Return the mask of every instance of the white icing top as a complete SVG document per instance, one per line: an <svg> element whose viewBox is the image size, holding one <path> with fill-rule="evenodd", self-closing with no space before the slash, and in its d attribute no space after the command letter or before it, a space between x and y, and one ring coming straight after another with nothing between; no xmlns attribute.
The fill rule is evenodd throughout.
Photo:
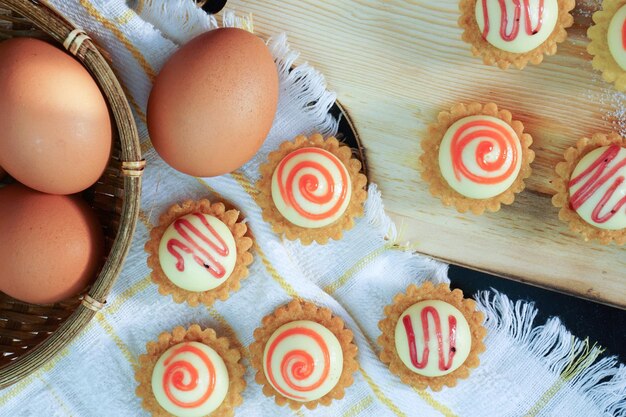
<svg viewBox="0 0 626 417"><path fill-rule="evenodd" d="M343 354L341 346L335 335L325 327L313 321L295 321L286 324L277 329L268 341L265 347L263 359L264 372L271 385L284 396L293 400L301 402L313 401L322 397L332 390L339 380L343 369Z"/></svg>
<svg viewBox="0 0 626 417"><path fill-rule="evenodd" d="M467 321L461 312L453 306L445 302L437 300L429 300L416 303L407 309L399 318L395 331L395 338L396 350L403 363L413 372L429 377L433 377L445 375L459 368L466 360L471 349L471 332ZM422 327L424 322L428 323L426 327ZM450 323L451 317L456 323Z"/></svg>
<svg viewBox="0 0 626 417"><path fill-rule="evenodd" d="M622 69L626 71L626 50L625 46L626 34L626 5L624 5L616 12L611 21L608 30L607 39L610 52L615 60Z"/></svg>
<svg viewBox="0 0 626 417"><path fill-rule="evenodd" d="M279 164L274 172L272 180L272 197L275 205L281 214L291 223L304 228L320 228L336 222L344 213L349 203L351 196L351 179L348 171L341 161L333 154L323 149L317 148L303 148L295 151L286 156Z"/></svg>
<svg viewBox="0 0 626 417"><path fill-rule="evenodd" d="M206 291L216 288L225 282L233 271L236 263L237 253L235 240L230 230L225 224L215 217L200 213L194 213L182 217L173 222L166 230L161 240L159 248L159 259L161 268L167 277L177 286L186 290L196 292Z"/></svg>
<svg viewBox="0 0 626 417"><path fill-rule="evenodd" d="M498 49L514 53L523 53L531 51L546 41L554 29L558 20L558 0L504 0L504 10L500 7L501 0L476 0L475 16L478 26L484 37L489 43ZM486 31L485 27L485 15L489 23ZM541 4L543 4L543 12L541 12Z"/></svg>
<svg viewBox="0 0 626 417"><path fill-rule="evenodd" d="M158 404L168 412L178 417L198 417L205 416L217 409L223 402L227 394L229 386L229 376L225 363L215 350L201 343L195 342L186 342L174 346L167 350L159 359L154 368L152 376L152 389Z"/></svg>
<svg viewBox="0 0 626 417"><path fill-rule="evenodd" d="M582 158L572 173L569 189L571 207L588 223L599 228L610 230L618 230L626 228L626 148L604 146L590 152ZM614 214L610 213L614 210Z"/></svg>
<svg viewBox="0 0 626 417"><path fill-rule="evenodd" d="M522 148L516 133L507 123L495 117L480 115L463 118L452 125L447 131L441 143L439 153L439 164L442 175L450 187L466 197L477 199L484 199L496 196L509 188L518 176L521 167L522 153Z"/></svg>

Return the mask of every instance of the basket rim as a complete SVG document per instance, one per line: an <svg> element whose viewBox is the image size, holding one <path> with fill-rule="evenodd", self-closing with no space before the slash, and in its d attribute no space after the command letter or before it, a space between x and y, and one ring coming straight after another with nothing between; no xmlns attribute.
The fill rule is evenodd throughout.
<svg viewBox="0 0 626 417"><path fill-rule="evenodd" d="M120 272L131 245L133 235L139 215L141 192L141 175L145 162L142 158L138 132L128 101L118 80L108 63L95 44L83 31L64 17L49 4L32 0L0 0L0 6L24 17L50 36L60 45L64 44L69 53L74 55L89 72L101 89L111 111L121 145L121 155L122 173L124 177L124 193L118 230L105 263L95 281L74 312L51 334L41 343L10 363L0 367L0 389L10 386L38 369L58 354L80 333L104 304L108 295Z"/></svg>

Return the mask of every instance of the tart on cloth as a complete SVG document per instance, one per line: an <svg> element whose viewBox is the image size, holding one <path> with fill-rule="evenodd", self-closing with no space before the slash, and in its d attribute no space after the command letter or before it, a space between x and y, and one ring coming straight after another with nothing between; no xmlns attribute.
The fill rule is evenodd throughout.
<svg viewBox="0 0 626 417"><path fill-rule="evenodd" d="M241 404L243 399L241 394L247 385L244 378L245 368L240 362L242 352L231 346L231 342L225 337L218 338L214 329L201 329L199 325L195 324L186 329L182 327L176 327L171 333L163 332L156 341L147 342L146 348L147 352L139 357L139 364L135 371L135 378L139 384L135 392L142 400L142 407L156 417L174 416L179 417L226 417L233 416L235 407Z"/></svg>
<svg viewBox="0 0 626 417"><path fill-rule="evenodd" d="M525 188L524 180L532 174L530 166L536 154L530 149L532 137L524 131L523 123L513 119L509 111L500 109L493 103L483 105L479 103L455 104L450 110L439 113L437 122L429 126L427 137L421 141L423 152L420 158L420 167L423 179L429 183L431 195L441 199L445 206L454 205L460 213L470 211L480 216L484 211L497 212L503 204L512 204L516 194Z"/></svg>
<svg viewBox="0 0 626 417"><path fill-rule="evenodd" d="M354 219L364 214L364 205L367 195L365 188L368 180L361 172L361 162L352 157L352 150L333 137L325 139L319 134L314 134L309 138L300 135L292 142L284 142L279 149L269 154L268 162L259 168L262 176L256 185L260 192L257 201L263 211L263 219L272 225L272 229L279 234L284 234L288 240L300 240L302 244L307 245L313 242L324 244L330 239L340 240L343 232L354 227Z"/></svg>
<svg viewBox="0 0 626 417"><path fill-rule="evenodd" d="M358 365L356 360L357 348L353 341L353 332L345 328L343 320L335 315L327 308L321 308L309 302L294 300L288 304L279 308L273 313L263 318L262 325L254 331L255 342L250 346L251 364L257 370L255 381L263 386L263 393L269 397L274 396L277 404L281 406L288 404L291 409L298 409L304 405L307 409L313 409L320 405L328 406L333 399L338 400L344 397L344 390L354 382L353 373L357 371Z"/></svg>
<svg viewBox="0 0 626 417"><path fill-rule="evenodd" d="M602 3L602 9L593 14L593 20L596 24L589 28L587 33L590 40L587 50L593 57L592 65L594 69L601 71L605 81L615 84L615 88L619 91L626 92L626 1L622 0L604 0Z"/></svg>
<svg viewBox="0 0 626 417"><path fill-rule="evenodd" d="M152 281L159 286L159 292L163 295L171 295L176 303L186 302L193 307L199 304L212 305L216 299L226 300L231 292L240 289L240 281L249 275L247 266L253 262L253 256L249 251L253 244L246 224L241 220L239 211L232 209L228 211L222 202L212 203L206 199L198 201L186 201L172 206L160 217L159 226L152 229L145 249L149 256L147 262L152 271Z"/></svg>
<svg viewBox="0 0 626 417"><path fill-rule="evenodd" d="M570 13L575 7L575 0L460 0L459 5L460 11L459 25L464 31L461 39L472 45L473 56L482 56L485 65L496 65L502 69L508 69L511 65L522 70L528 63L539 64L543 61L544 55L554 55L557 51L557 44L563 42L567 37L567 30L575 21Z"/></svg>
<svg viewBox="0 0 626 417"><path fill-rule="evenodd" d="M560 208L559 219L568 223L571 230L581 234L585 240L596 240L606 245L614 242L618 245L626 244L626 139L615 133L607 134L595 134L591 139L583 138L578 141L575 147L571 147L564 152L564 160L556 165L556 177L553 181L556 192L552 200L554 206Z"/></svg>
<svg viewBox="0 0 626 417"><path fill-rule="evenodd" d="M395 296L392 304L384 308L385 317L378 325L383 334L377 339L382 348L380 359L389 366L390 371L400 377L401 381L418 389L425 389L429 387L434 391L440 391L444 385L451 387L455 386L458 379L468 378L471 368L476 368L480 363L478 355L486 349L482 341L486 335L486 330L482 325L484 318L483 312L476 311L476 304L474 300L463 298L463 293L457 289L452 292L446 283L435 286L427 281L422 287L412 285L408 287L406 294L401 293Z"/></svg>

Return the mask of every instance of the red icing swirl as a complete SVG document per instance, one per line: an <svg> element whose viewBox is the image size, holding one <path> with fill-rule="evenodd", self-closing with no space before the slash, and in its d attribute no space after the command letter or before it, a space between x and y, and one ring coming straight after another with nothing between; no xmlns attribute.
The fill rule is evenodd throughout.
<svg viewBox="0 0 626 417"><path fill-rule="evenodd" d="M182 408L195 408L200 406L207 401L214 391L216 382L216 375L214 366L211 360L204 351L190 344L184 344L173 352L164 362L165 371L162 380L164 392L169 400L174 404ZM199 372L206 372L208 376L208 385L206 390L197 401L186 402L179 399L171 389L174 388L179 391L188 392L196 390L199 384ZM177 360L176 357L184 353L190 353L198 357L206 367L206 370L198 370L194 365L187 361L183 360ZM187 382L184 381L187 377Z"/></svg>
<svg viewBox="0 0 626 417"><path fill-rule="evenodd" d="M220 235L209 223L203 214L194 212L193 216L196 216L202 223L208 234L204 234L199 230L188 220L184 218L178 219L173 224L175 229L185 242L175 239L170 239L167 243L167 248L170 254L176 258L177 262L176 267L181 272L185 270L184 259L179 251L192 255L195 262L199 265L207 269L212 276L219 279L224 277L226 273L224 266L213 256L199 244L202 243L206 244L220 256L228 256L229 252L228 246Z"/></svg>
<svg viewBox="0 0 626 417"><path fill-rule="evenodd" d="M624 50L626 51L626 19L623 23L622 30L622 45Z"/></svg>
<svg viewBox="0 0 626 417"><path fill-rule="evenodd" d="M428 319L428 315L431 314L435 327L435 335L437 339L438 353L438 365L440 370L445 371L451 368L456 351L456 318L452 315L448 315L449 335L449 340L448 361L445 360L445 352L443 344L443 337L440 317L436 307L428 306L422 309L421 314L421 329L423 333L424 345L421 362L418 358L415 335L412 322L410 315L404 316L402 320L407 336L409 348L410 359L413 366L418 369L423 369L428 365L430 353L430 349L429 345L430 339L430 335Z"/></svg>
<svg viewBox="0 0 626 417"><path fill-rule="evenodd" d="M348 194L348 174L343 163L327 151L317 148L303 148L295 151L286 156L277 167L278 185L281 197L288 207L292 207L299 215L310 220L324 220L337 214L343 206ZM294 183L299 173L305 169L311 169L319 173L327 186L326 192L320 195L316 194L320 186L318 176L308 173L301 175L298 180L297 189L305 200L320 206L332 202L336 194L336 189L340 190L339 195L334 205L323 213L312 213L308 211L299 204L294 193ZM331 172L322 164L313 160L305 160L294 165L286 174L284 179L286 165L297 156L311 154L323 157L335 166L340 174L340 181L336 184Z"/></svg>
<svg viewBox="0 0 626 417"><path fill-rule="evenodd" d="M522 5L520 0L512 0L515 8L514 13L513 20L510 33L507 33L508 21L508 8L505 0L499 0L501 12L501 17L500 34L503 40L509 42L515 40L519 35ZM527 34L531 36L538 33L543 25L544 5L544 0L539 0L538 15L538 21L537 26L533 29L531 18L530 0L523 0L525 9L525 29ZM483 36L486 40L490 30L489 15L487 5L487 0L482 0L484 24Z"/></svg>
<svg viewBox="0 0 626 417"><path fill-rule="evenodd" d="M514 174L519 156L516 144L519 140L508 129L496 122L483 119L468 122L459 127L454 134L450 145L452 164L455 175L458 181L463 176L475 183L484 184L495 184L505 181ZM487 176L482 173L472 173L463 160L463 153L466 147L478 140L482 141L477 145L475 157L477 165L486 173L498 172L506 165L509 153L511 156L510 165L502 175L492 176ZM500 151L497 159L490 161L486 157L494 150L494 143ZM469 133L467 132L474 128L479 128Z"/></svg>
<svg viewBox="0 0 626 417"><path fill-rule="evenodd" d="M304 397L295 395L282 388L276 379L272 369L272 363L276 348L286 339L293 336L305 336L313 340L320 349L323 356L323 371L318 380L309 385L301 385L301 381L305 380L311 376L315 370L316 365L315 360L310 352L300 349L295 349L287 352L280 360L280 369L281 375L287 387L297 392L307 392L312 391L318 388L327 380L330 370L330 352L323 337L313 330L303 327L297 327L283 331L269 346L266 356L266 368L267 376L271 383L279 392L288 397L299 399L305 399Z"/></svg>
<svg viewBox="0 0 626 417"><path fill-rule="evenodd" d="M619 200L614 207L607 211L603 215L607 203L613 196L622 183L626 182L626 177L622 175L617 175L619 171L626 166L626 157L616 163L611 170L607 171L608 167L617 157L620 152L621 147L617 145L612 145L604 152L588 167L578 175L570 180L569 185L570 189L577 184L582 183L581 187L574 193L570 197L570 205L572 209L577 210L587 201L604 185L609 181L613 181L609 188L602 197L592 212L592 220L599 224L605 223L615 216L622 207L626 205L626 196Z"/></svg>

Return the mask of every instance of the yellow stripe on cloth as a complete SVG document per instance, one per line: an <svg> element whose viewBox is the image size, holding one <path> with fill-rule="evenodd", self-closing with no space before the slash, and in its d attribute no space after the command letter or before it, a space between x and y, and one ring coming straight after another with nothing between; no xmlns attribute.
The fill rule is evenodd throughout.
<svg viewBox="0 0 626 417"><path fill-rule="evenodd" d="M154 226L149 219L149 218L143 210L140 210L139 213L138 219L139 217L139 219L150 232L152 230Z"/></svg>
<svg viewBox="0 0 626 417"><path fill-rule="evenodd" d="M378 399L398 417L406 417L406 415L387 397L385 395L382 391L359 364L359 369L368 384Z"/></svg>
<svg viewBox="0 0 626 417"><path fill-rule="evenodd" d="M128 288L126 290L116 297L114 302L101 311L102 315L108 316L117 312L124 304L128 300L139 293L145 290L150 286L151 282L150 274L146 276Z"/></svg>
<svg viewBox="0 0 626 417"><path fill-rule="evenodd" d="M249 195L256 201L256 196L258 193L257 189L251 184L241 171L234 171L231 175Z"/></svg>
<svg viewBox="0 0 626 417"><path fill-rule="evenodd" d="M106 319L103 315L97 314L95 317L97 322L101 325L105 332L113 341L120 350L124 356L132 366L134 368L137 363L137 359L133 355L127 345L116 332L112 326Z"/></svg>
<svg viewBox="0 0 626 417"><path fill-rule="evenodd" d="M140 149L143 155L145 154L152 149L153 149L153 144L152 144L150 139L148 138L147 140L143 141L140 145Z"/></svg>
<svg viewBox="0 0 626 417"><path fill-rule="evenodd" d="M458 416L449 409L449 408L435 400L427 391L419 390L414 387L414 391L427 403L434 409L438 411L446 417L456 417Z"/></svg>
<svg viewBox="0 0 626 417"><path fill-rule="evenodd" d="M301 298L296 291L277 271L266 256L261 248L255 240L254 245L255 250L258 254L267 271L271 276L283 289L287 294L293 298L297 299Z"/></svg>
<svg viewBox="0 0 626 417"><path fill-rule="evenodd" d="M331 284L330 284L323 289L325 292L331 295L341 287L347 283L354 275L368 265L368 264L381 255L394 248L394 243L389 243L375 250L366 256L355 264L339 278Z"/></svg>
<svg viewBox="0 0 626 417"><path fill-rule="evenodd" d="M89 0L80 0L81 5L90 15L107 29L124 45L140 65L149 78L152 83L156 77L156 72L141 53L128 39L117 26L99 12L92 4Z"/></svg>
<svg viewBox="0 0 626 417"><path fill-rule="evenodd" d="M121 15L117 17L116 17L115 21L120 25L124 25L130 21L137 14L131 9L129 9Z"/></svg>
<svg viewBox="0 0 626 417"><path fill-rule="evenodd" d="M366 409L373 404L374 400L372 396L369 395L363 399L350 408L344 413L342 417L353 417L358 415Z"/></svg>
<svg viewBox="0 0 626 417"><path fill-rule="evenodd" d="M566 384L592 365L600 354L604 353L604 349L589 346L589 340L585 338L584 342L583 351L579 354L571 352L571 359L569 363L563 371L556 382L546 391L525 415L525 417L536 417L560 391ZM574 349L574 336L572 336L572 349Z"/></svg>
<svg viewBox="0 0 626 417"><path fill-rule="evenodd" d="M46 381L39 375L36 376L45 386L47 391L52 397L55 401L66 414L67 416L71 416L71 411L69 407L62 399L57 393L56 389Z"/></svg>

